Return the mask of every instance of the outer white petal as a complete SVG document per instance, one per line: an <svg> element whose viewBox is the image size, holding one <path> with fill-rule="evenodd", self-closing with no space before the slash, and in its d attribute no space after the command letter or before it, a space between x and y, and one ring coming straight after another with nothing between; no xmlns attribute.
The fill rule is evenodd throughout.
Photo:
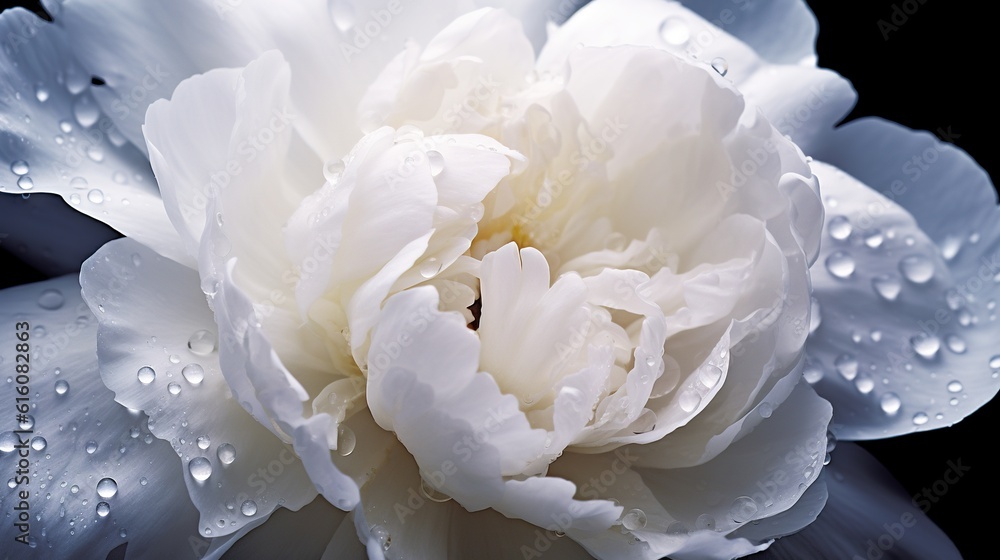
<svg viewBox="0 0 1000 560"><path fill-rule="evenodd" d="M599 558L659 558L669 554L671 558L730 558L725 554L744 555L759 549L757 545L739 537L735 531L752 519L764 519L790 509L819 475L826 444L826 426L830 416L830 407L805 384L801 384L772 416L713 460L695 467L676 469L656 469L636 467L638 458L633 447L624 447L613 453L593 456L566 455L551 466L550 472L576 482L583 496L616 497L627 514L634 509L641 510L646 521L629 530L617 527L595 536L571 535ZM787 534L787 524L774 524L775 535ZM752 509L743 497L754 501Z"/></svg>
<svg viewBox="0 0 1000 560"><path fill-rule="evenodd" d="M916 184L871 177L894 198L891 188L928 190L924 196L915 191L910 200L936 199L939 210L953 218L952 232L935 231L939 238L931 239L908 211L860 181L831 166L818 162L813 165L823 184L827 210L825 245L820 259L811 270L818 312L808 344L807 380L817 381L816 390L835 404L834 432L842 439L881 438L954 424L991 399L1000 388L995 360L997 331L994 303L1000 289L994 278L1000 269L1000 230L997 226L995 196L985 176L966 157L949 148L928 142L928 149L940 150L939 177L929 176ZM964 206L966 196L934 192L946 186L970 191L968 198L986 198L972 214L953 214L943 204ZM877 137L856 137L854 142L885 154ZM861 127L887 132L884 126L872 122ZM905 136L892 132L880 138L902 140ZM961 173L966 172L982 182L970 184ZM889 169L900 169L889 155ZM978 235L976 244L969 240L973 231Z"/></svg>
<svg viewBox="0 0 1000 560"><path fill-rule="evenodd" d="M683 4L703 18L744 42L763 58L771 62L815 66L816 60L815 45L818 29L816 18L804 0L696 0L685 0Z"/></svg>
<svg viewBox="0 0 1000 560"><path fill-rule="evenodd" d="M842 444L834 451L832 463L824 469L824 479L829 489L829 500L816 521L800 532L777 540L766 552L752 558L763 560L795 560L814 557L833 558L882 558L886 560L958 560L963 558L950 540L924 513L921 507L908 496L888 471L858 445ZM957 481L964 473L965 466L959 461L948 463L946 476Z"/></svg>
<svg viewBox="0 0 1000 560"><path fill-rule="evenodd" d="M312 500L316 493L294 453L242 408L232 396L220 369L216 340L219 329L199 287L198 277L194 271L158 255L129 238L111 242L84 264L82 275L83 293L100 323L98 346L102 377L118 401L132 409L143 410L150 416L150 432L171 444L182 459L182 471L192 499L202 513L201 530L205 536L229 534L256 518L265 517L281 504L295 510ZM207 459L212 468L207 480L194 479L192 465ZM240 509L247 500L253 501L256 511L247 516ZM153 368L154 379L144 379L137 373L144 367ZM204 347L192 336L207 330ZM236 460L224 459L229 446L234 450ZM196 368L203 379L185 372L186 368ZM271 469L268 477L259 474L259 469Z"/></svg>
<svg viewBox="0 0 1000 560"><path fill-rule="evenodd" d="M147 416L116 403L114 394L102 384L95 347L98 323L80 296L79 281L75 275L0 291L0 320L8 327L0 337L4 369L24 361L16 359L15 323L30 323L30 383L33 425L25 439L45 438L44 448L30 450L30 483L15 488L29 492L31 547L13 542L18 533L9 517L0 532L6 553L19 558L88 557L103 558L113 549L127 544L128 555L137 557L166 556L179 559L216 558L230 543L224 539L209 539L198 534L198 514L184 487L181 465L168 443L152 437L146 426ZM0 465L11 479L15 474L19 453L0 451ZM97 494L97 482L106 477L115 479L118 491L107 499ZM6 489L0 498L0 506L13 515L19 500L14 490ZM0 422L0 437L7 446L11 430L16 430L14 410ZM16 383L3 383L0 393L5 402L15 403ZM97 504L107 502L111 511L104 517L97 515Z"/></svg>
<svg viewBox="0 0 1000 560"><path fill-rule="evenodd" d="M288 366L294 368L301 381L322 390L327 357L317 337L300 325L293 300L294 268L286 256L281 239L281 229L300 201L322 181L322 162L304 145L296 127L297 116L289 107L289 69L280 53L270 51L240 70L216 70L181 83L172 100L153 104L145 130L149 138L149 151L161 185L169 215L185 240L187 250L198 257L204 292L217 293L229 258L239 257L235 279L260 307L266 329Z"/></svg>
<svg viewBox="0 0 1000 560"><path fill-rule="evenodd" d="M96 87L90 84L90 73L78 63L76 46L60 34L53 25L22 9L11 9L0 14L0 35L6 38L7 47L0 57L0 157L5 162L0 171L0 190L12 193L46 192L59 194L75 209L101 221L172 258L184 259L178 237L166 218L154 180L144 155L128 142L107 114L103 113L94 98Z"/></svg>
<svg viewBox="0 0 1000 560"><path fill-rule="evenodd" d="M750 102L758 106L783 134L787 134L808 152L816 137L826 132L854 106L856 96L849 83L835 73L808 65L788 64L772 64L762 58L749 46L719 27L708 21L677 3L654 0L596 0L583 8L564 25L552 33L538 60L540 69L560 73L569 54L581 44L587 46L636 45L656 47L680 54L689 53L705 64L727 65L726 77L733 81ZM787 15L789 21L809 21L800 32L811 35L815 30L815 20L800 8ZM794 56L812 56L812 46L805 50L803 41L798 40L800 46L790 53ZM767 27L755 22L750 24L764 33ZM775 15L786 2L767 11ZM769 56L781 49L768 49Z"/></svg>
<svg viewBox="0 0 1000 560"><path fill-rule="evenodd" d="M375 476L362 490L362 507L354 512L357 534L350 537L369 543L369 553L374 557L384 557L393 560L399 559L428 560L480 558L487 560L506 560L510 558L553 558L559 560L583 560L592 558L549 519L546 525L555 525L556 531L504 516L491 509L471 513L453 500L442 502L429 500L429 495L440 501L442 496L422 489L421 475L413 458L398 442L375 470Z"/></svg>
<svg viewBox="0 0 1000 560"><path fill-rule="evenodd" d="M294 104L310 118L303 125L305 139L319 152L340 158L360 137L360 128L356 127L356 106L367 86L392 57L402 50L405 40L425 41L460 14L479 6L468 0L426 0L385 2L381 0L306 0L292 4L258 0L245 0L239 3L180 0L159 4L138 4L125 0L45 0L45 4L68 41L73 44L88 74L97 74L108 82L99 100L132 143L143 146L140 128L146 106L156 99L167 97L178 83L190 76L220 67L242 67L267 50L280 49L292 67ZM546 13L538 3L527 0L497 1L523 17L540 45ZM557 3L547 0L547 7Z"/></svg>

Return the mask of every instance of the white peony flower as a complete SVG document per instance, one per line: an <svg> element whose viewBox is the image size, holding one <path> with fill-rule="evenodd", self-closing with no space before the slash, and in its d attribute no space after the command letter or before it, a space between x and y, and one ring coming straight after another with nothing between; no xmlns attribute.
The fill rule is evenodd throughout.
<svg viewBox="0 0 1000 560"><path fill-rule="evenodd" d="M514 1L477 9L475 3L195 1L152 3L48 1L55 25L15 9L0 16L0 34L23 39L5 46L2 156L11 161L7 191L59 193L75 208L123 232L84 263L80 278L66 277L3 291L3 364L31 360L1 394L6 403L23 394L26 415L0 427L0 465L28 471L2 502L16 522L3 529L25 557L105 555L120 544L136 557L195 558L235 555L347 558L733 558L754 553L814 522L832 530L787 545L788 554L865 554L848 536L898 503L877 465L857 447L835 441L880 438L952 424L988 401L998 390L990 329L959 330L982 314L993 290L996 199L989 179L964 153L884 121L864 120L832 130L855 101L847 81L815 66L813 17L798 0L754 4L739 14L710 1L595 0L542 38L549 6ZM948 538L918 512L919 534L893 545L899 555L958 558ZM919 200L895 197L914 186L891 177L911 153L932 153L937 162ZM968 193L946 203L967 219L958 224L935 210L955 184Z"/></svg>

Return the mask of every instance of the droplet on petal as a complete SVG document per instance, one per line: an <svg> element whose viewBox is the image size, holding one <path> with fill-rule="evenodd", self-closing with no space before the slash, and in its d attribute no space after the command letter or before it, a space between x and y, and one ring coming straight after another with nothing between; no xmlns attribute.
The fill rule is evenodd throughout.
<svg viewBox="0 0 1000 560"><path fill-rule="evenodd" d="M258 509L256 502L252 500L245 500L241 505L240 510L243 515L249 517L253 516L257 513Z"/></svg>
<svg viewBox="0 0 1000 560"><path fill-rule="evenodd" d="M100 480L97 485L97 492L100 497L105 498L111 498L117 493L118 489L117 482L112 478L107 478L107 477Z"/></svg>
<svg viewBox="0 0 1000 560"><path fill-rule="evenodd" d="M757 503L751 498L747 496L742 496L735 499L732 504L730 510L730 515L734 522L741 524L752 520L759 509Z"/></svg>
<svg viewBox="0 0 1000 560"><path fill-rule="evenodd" d="M690 29L683 19L672 16L665 19L660 25L659 32L662 39L668 44L676 46L682 46L688 43L690 39Z"/></svg>
<svg viewBox="0 0 1000 560"><path fill-rule="evenodd" d="M65 298L59 290L51 289L45 289L39 296L37 303L42 309L49 310L56 310L61 308L65 302Z"/></svg>
<svg viewBox="0 0 1000 560"><path fill-rule="evenodd" d="M930 259L922 255L911 255L902 259L899 264L899 268L904 277L909 281L916 284L923 284L928 282L934 277L934 266Z"/></svg>
<svg viewBox="0 0 1000 560"><path fill-rule="evenodd" d="M826 258L826 267L830 274L838 278L843 279L849 278L854 272L856 265L854 260L848 253L841 251L837 251Z"/></svg>
<svg viewBox="0 0 1000 560"><path fill-rule="evenodd" d="M218 457L221 463L225 465L231 464L235 461L236 453L235 447L227 442L218 447L217 452Z"/></svg>
<svg viewBox="0 0 1000 560"><path fill-rule="evenodd" d="M848 218L841 216L836 216L831 218L828 225L828 232L833 239L841 241L848 239L853 231L853 227Z"/></svg>
<svg viewBox="0 0 1000 560"><path fill-rule="evenodd" d="M726 59L722 57L716 57L711 61L711 65L714 70L723 77L727 75L729 67L728 63Z"/></svg>
<svg viewBox="0 0 1000 560"><path fill-rule="evenodd" d="M897 413L901 407L902 402L897 394L890 392L884 394L880 399L880 405L883 411L884 412L889 415L893 415Z"/></svg>
<svg viewBox="0 0 1000 560"><path fill-rule="evenodd" d="M185 366L182 370L183 377L190 383L194 385L199 385L204 379L204 369L200 364L192 363Z"/></svg>
<svg viewBox="0 0 1000 560"><path fill-rule="evenodd" d="M148 384L153 382L155 378L155 370L148 366L144 366L137 371L137 377L140 383L144 384Z"/></svg>
<svg viewBox="0 0 1000 560"><path fill-rule="evenodd" d="M217 339L215 333L207 330L199 330L192 334L187 343L189 350L193 353L199 356L206 356L210 354L216 349Z"/></svg>
<svg viewBox="0 0 1000 560"><path fill-rule="evenodd" d="M189 461L188 468L192 478L199 482L203 482L211 476L212 472L212 467L210 461L204 457L197 457Z"/></svg>
<svg viewBox="0 0 1000 560"><path fill-rule="evenodd" d="M647 521L647 517L644 511L640 509L632 509L625 513L622 519L622 526L629 531L639 530L645 528Z"/></svg>
<svg viewBox="0 0 1000 560"><path fill-rule="evenodd" d="M338 453L343 456L348 456L354 451L357 441L354 432L349 427L342 425L338 425L337 449Z"/></svg>

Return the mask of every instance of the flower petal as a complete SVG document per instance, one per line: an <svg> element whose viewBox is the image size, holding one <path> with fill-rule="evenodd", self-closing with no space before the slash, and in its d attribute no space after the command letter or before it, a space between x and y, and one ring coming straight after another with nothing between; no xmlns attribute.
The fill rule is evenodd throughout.
<svg viewBox="0 0 1000 560"><path fill-rule="evenodd" d="M506 560L510 558L553 558L561 560L584 560L592 557L556 527L555 531L535 526L523 521L506 517L491 509L470 513L454 500L449 500L423 482L417 464L403 446L397 443L375 470L374 478L362 489L362 507L354 512L359 535L369 546L370 554L381 553L388 559L436 560L446 558L481 558L485 560ZM553 525L553 520L547 520L546 525Z"/></svg>
<svg viewBox="0 0 1000 560"><path fill-rule="evenodd" d="M927 176L920 184L892 183L883 178L872 184L890 188L928 189L928 198L963 205L966 198L934 191L956 185L983 199L976 212L955 223L950 234L932 230L939 238L930 238L907 210L858 180L829 165L816 162L813 168L822 181L827 208L826 231L821 257L810 270L817 307L807 348L809 359L806 375L820 394L835 404L834 431L840 439L875 439L951 425L989 401L1000 388L997 371L994 300L1000 290L994 276L1000 268L999 232L994 193L978 168L968 169L971 161L949 148L934 145L942 154L935 173L945 173L938 177ZM881 150L879 137L862 136L852 142L872 150ZM963 170L984 181L975 185L963 180ZM883 125L851 125L886 132ZM980 235L975 244L969 239L973 231Z"/></svg>
<svg viewBox="0 0 1000 560"><path fill-rule="evenodd" d="M0 56L0 117L4 129L0 137L0 158L5 164L0 170L0 190L19 193L45 192L58 194L75 209L103 222L171 258L184 260L183 251L160 203L158 191L144 154L128 142L107 114L103 114L93 96L100 87L90 85L90 76L77 61L77 46L65 39L55 26L22 9L10 9L0 14L0 35L9 38L8 46Z"/></svg>
<svg viewBox="0 0 1000 560"><path fill-rule="evenodd" d="M774 56L784 47L766 47L764 52L780 64L771 64L739 39L715 24L719 16L712 16L712 23L677 3L654 0L595 0L583 8L553 34L539 57L539 68L559 73L571 52L581 44L586 46L639 45L669 50L683 56L695 56L707 66L711 65L731 79L751 103L759 107L781 132L788 135L807 152L817 135L828 131L854 106L856 95L849 83L833 72L816 68L811 41L804 38L815 33L815 19L801 6L786 14L786 22L807 23L789 34L803 33L802 38L788 39L798 45L788 52L790 58L797 58L792 65L783 57ZM783 43L786 39L770 31L771 24L762 25L756 20L746 25ZM752 10L766 10L769 18L791 2L780 2L773 7L761 8L762 2L755 2Z"/></svg>
<svg viewBox="0 0 1000 560"><path fill-rule="evenodd" d="M295 509L311 501L316 493L296 455L244 410L233 396L220 370L218 347L218 327L199 287L199 280L195 272L157 254L128 238L109 243L85 263L82 275L83 294L100 322L98 349L103 380L116 394L117 400L130 408L146 411L150 418L150 432L169 443L183 460L182 470L192 499L202 513L201 530L204 535L226 535L254 519L264 517L280 505Z"/></svg>
<svg viewBox="0 0 1000 560"><path fill-rule="evenodd" d="M817 21L805 0L707 0L683 1L688 8L708 21L744 42L763 58L774 63L816 65L815 45L818 32Z"/></svg>
<svg viewBox="0 0 1000 560"><path fill-rule="evenodd" d="M947 536L924 513L931 505L926 502L919 504L906 494L888 471L858 445L845 443L835 449L832 463L824 469L824 478L829 488L829 500L816 521L800 532L777 540L767 551L751 558L758 560L795 560L814 557L907 559L912 560L959 560L962 556ZM964 467L958 462L948 464L947 474L960 477Z"/></svg>
<svg viewBox="0 0 1000 560"><path fill-rule="evenodd" d="M102 384L94 345L99 324L81 298L78 278L74 275L0 291L0 320L7 327L1 335L4 368L24 361L16 358L16 343L30 345L29 384L4 383L0 392L6 402L14 403L16 386L30 386L31 426L28 433L16 434L31 445L28 458L31 464L29 480L18 482L12 477L2 500L5 508L14 512L16 490L29 493L31 549L12 540L21 533L9 522L2 532L7 552L28 558L79 557L84 551L100 558L126 542L129 554L141 557L165 556L192 560L226 548L228 540L204 538L198 532L198 511L191 503L181 475L181 463L168 443L152 437L146 426L147 416L116 403L114 393ZM0 466L13 477L20 458L12 440L15 417L11 414L0 423ZM29 341L15 340L16 323L28 323ZM115 480L113 493L101 483L105 477ZM103 516L101 502L109 505L109 512Z"/></svg>
<svg viewBox="0 0 1000 560"><path fill-rule="evenodd" d="M617 527L595 536L571 535L599 557L628 558L702 558L730 547L745 555L758 549L756 545L739 538L726 539L728 535L753 519L764 519L790 509L818 476L826 445L825 434L831 408L805 384L800 384L772 416L713 460L695 467L676 469L658 469L637 467L636 447L624 447L613 453L592 456L566 455L551 465L550 472L578 483L582 495L593 497L614 496L622 505L627 517L631 511L634 517L622 519L624 531ZM776 531L782 531L781 525L774 525Z"/></svg>

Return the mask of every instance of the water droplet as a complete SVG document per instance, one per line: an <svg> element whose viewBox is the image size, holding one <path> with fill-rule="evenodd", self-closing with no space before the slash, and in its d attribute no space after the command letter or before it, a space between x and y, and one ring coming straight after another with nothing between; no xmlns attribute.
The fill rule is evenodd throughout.
<svg viewBox="0 0 1000 560"><path fill-rule="evenodd" d="M100 163L104 160L104 152L100 147L96 146L89 146L86 151L87 155L92 161Z"/></svg>
<svg viewBox="0 0 1000 560"><path fill-rule="evenodd" d="M66 380L60 379L55 382L54 387L56 394L61 395L66 394L69 390L69 384Z"/></svg>
<svg viewBox="0 0 1000 560"><path fill-rule="evenodd" d="M729 66L728 62L725 58L721 57L715 57L711 62L711 66L719 75L724 77L728 74Z"/></svg>
<svg viewBox="0 0 1000 560"><path fill-rule="evenodd" d="M194 385L199 385L204 379L204 369L200 364L192 363L185 366L182 370L182 375L188 382Z"/></svg>
<svg viewBox="0 0 1000 560"><path fill-rule="evenodd" d="M106 499L115 496L118 490L117 482L113 478L107 477L100 480L97 485L97 492L99 496Z"/></svg>
<svg viewBox="0 0 1000 560"><path fill-rule="evenodd" d="M432 257L423 262L420 267L420 275L428 279L433 277L439 273L441 269L441 262L436 258Z"/></svg>
<svg viewBox="0 0 1000 560"><path fill-rule="evenodd" d="M926 359L932 359L937 353L941 345L940 341L936 336L928 335L925 333L921 333L910 338L910 342L912 347L917 354Z"/></svg>
<svg viewBox="0 0 1000 560"><path fill-rule="evenodd" d="M923 412L917 412L912 418L913 424L919 426L927 423L929 419L928 415Z"/></svg>
<svg viewBox="0 0 1000 560"><path fill-rule="evenodd" d="M37 303L42 309L51 310L56 310L62 307L65 303L65 299L63 295L59 290L51 289L45 289L39 296Z"/></svg>
<svg viewBox="0 0 1000 560"><path fill-rule="evenodd" d="M104 202L104 193L99 189L91 189L87 195L87 199L92 203L96 204L100 204Z"/></svg>
<svg viewBox="0 0 1000 560"><path fill-rule="evenodd" d="M716 521L714 517L710 514L701 514L696 520L695 527L698 530L710 530L714 531L716 526Z"/></svg>
<svg viewBox="0 0 1000 560"><path fill-rule="evenodd" d="M870 334L870 337L873 342L879 342L882 340L883 334L880 330L872 330Z"/></svg>
<svg viewBox="0 0 1000 560"><path fill-rule="evenodd" d="M841 216L836 216L831 218L828 225L828 230L829 234L833 239L841 241L848 239L853 231L853 227L848 218Z"/></svg>
<svg viewBox="0 0 1000 560"><path fill-rule="evenodd" d="M444 170L445 163L443 155L439 152L435 150L431 150L426 153L430 170L432 177L438 177Z"/></svg>
<svg viewBox="0 0 1000 560"><path fill-rule="evenodd" d="M198 437L196 441L198 447L203 450L210 448L211 441L208 435L204 435Z"/></svg>
<svg viewBox="0 0 1000 560"><path fill-rule="evenodd" d="M384 550L388 550L391 546L391 536L387 529L379 525L373 525L370 530L371 535L381 546Z"/></svg>
<svg viewBox="0 0 1000 560"><path fill-rule="evenodd" d="M101 501L97 504L96 508L96 512L98 516L102 517L106 517L110 512L110 505L106 502Z"/></svg>
<svg viewBox="0 0 1000 560"><path fill-rule="evenodd" d="M471 209L469 213L471 221L478 223L483 218L485 213L485 209L484 205L480 203L475 203L477 204L472 205Z"/></svg>
<svg viewBox="0 0 1000 560"><path fill-rule="evenodd" d="M956 354L962 354L966 352L967 348L966 342L960 336L953 334L946 336L945 342L950 351Z"/></svg>
<svg viewBox="0 0 1000 560"><path fill-rule="evenodd" d="M962 392L964 388L961 382L957 380L954 380L947 384L947 390L952 393L958 393Z"/></svg>
<svg viewBox="0 0 1000 560"><path fill-rule="evenodd" d="M446 494L440 491L425 479L421 476L420 487L420 493L426 498L437 503L444 503L450 501L452 498Z"/></svg>
<svg viewBox="0 0 1000 560"><path fill-rule="evenodd" d="M68 120L62 120L59 124L60 129L63 133L68 134L73 131L73 123Z"/></svg>
<svg viewBox="0 0 1000 560"><path fill-rule="evenodd" d="M74 115L78 123L85 128L92 126L99 120L100 114L100 109L94 101L89 95L84 95L77 98L74 104L73 109Z"/></svg>
<svg viewBox="0 0 1000 560"><path fill-rule="evenodd" d="M349 0L329 0L328 9L331 18L337 28L342 32L350 31L356 23L355 3Z"/></svg>
<svg viewBox="0 0 1000 560"><path fill-rule="evenodd" d="M880 248L884 241L884 235L878 230L876 230L871 233L865 238L865 244L870 248L875 249Z"/></svg>
<svg viewBox="0 0 1000 560"><path fill-rule="evenodd" d="M337 183L340 179L346 167L343 160L338 159L329 161L324 167L324 176L327 182L328 182L332 185Z"/></svg>
<svg viewBox="0 0 1000 560"><path fill-rule="evenodd" d="M240 510L243 515L249 517L253 516L257 513L258 509L256 502L252 500L245 500L241 505Z"/></svg>
<svg viewBox="0 0 1000 560"><path fill-rule="evenodd" d="M722 369L712 364L708 364L698 369L698 379L706 388L711 389L715 387L721 379L723 375Z"/></svg>
<svg viewBox="0 0 1000 560"><path fill-rule="evenodd" d="M659 29L660 37L668 44L676 46L684 46L690 39L690 31L683 19L679 17L672 16L665 19L661 24Z"/></svg>
<svg viewBox="0 0 1000 560"><path fill-rule="evenodd" d="M212 472L212 466L209 460L204 457L197 457L190 460L188 465L188 469L191 476L198 482L203 482L211 476Z"/></svg>
<svg viewBox="0 0 1000 560"><path fill-rule="evenodd" d="M764 418L769 418L773 413L773 407L770 403L766 402L762 402L758 407L758 413Z"/></svg>
<svg viewBox="0 0 1000 560"><path fill-rule="evenodd" d="M826 267L830 274L841 279L845 279L851 276L855 270L855 263L853 259L848 253L841 251L837 251L826 258Z"/></svg>
<svg viewBox="0 0 1000 560"><path fill-rule="evenodd" d="M41 451L46 448L47 442L45 438L40 436L36 436L31 439L30 444L31 448L36 451Z"/></svg>
<svg viewBox="0 0 1000 560"><path fill-rule="evenodd" d="M70 203L74 205L79 205L81 201L81 197L78 194L74 193L70 195Z"/></svg>
<svg viewBox="0 0 1000 560"><path fill-rule="evenodd" d="M689 413L695 410L701 402L701 398L695 390L691 389L685 389L678 397L678 404L684 412Z"/></svg>
<svg viewBox="0 0 1000 560"><path fill-rule="evenodd" d="M0 452L8 453L14 450L18 442L18 437L11 431L0 433Z"/></svg>
<svg viewBox="0 0 1000 560"><path fill-rule="evenodd" d="M348 456L354 451L357 442L355 434L350 428L344 425L338 425L337 449L338 453L343 456Z"/></svg>
<svg viewBox="0 0 1000 560"><path fill-rule="evenodd" d="M29 166L27 162L23 160L17 160L12 163L10 167L11 171L16 175L21 176L27 175L30 170Z"/></svg>
<svg viewBox="0 0 1000 560"><path fill-rule="evenodd" d="M35 94L38 101L43 103L49 99L50 93L44 84L38 83L35 88Z"/></svg>
<svg viewBox="0 0 1000 560"><path fill-rule="evenodd" d="M916 284L923 284L928 282L934 277L934 265L930 259L922 255L910 255L902 259L899 264L899 268L904 277L909 281Z"/></svg>
<svg viewBox="0 0 1000 560"><path fill-rule="evenodd" d="M178 395L181 391L181 387L177 382L172 382L168 384L168 392L172 395Z"/></svg>
<svg viewBox="0 0 1000 560"><path fill-rule="evenodd" d="M872 287L881 298L887 301L895 301L903 287L898 278L887 275L872 277Z"/></svg>
<svg viewBox="0 0 1000 560"><path fill-rule="evenodd" d="M941 253L944 259L948 261L953 260L960 250L962 246L963 242L962 238L955 236L947 236L940 246Z"/></svg>
<svg viewBox="0 0 1000 560"><path fill-rule="evenodd" d="M629 531L639 530L645 528L647 521L646 513L640 509L631 509L625 513L622 519L622 526Z"/></svg>
<svg viewBox="0 0 1000 560"><path fill-rule="evenodd" d="M148 384L152 383L155 378L155 370L148 366L144 366L138 370L137 376L140 383L144 384Z"/></svg>
<svg viewBox="0 0 1000 560"><path fill-rule="evenodd" d="M902 402L897 394L891 392L883 394L880 400L880 405L883 411L884 412L889 415L895 415L901 407Z"/></svg>
<svg viewBox="0 0 1000 560"><path fill-rule="evenodd" d="M855 378L854 383L857 390L862 394L869 394L874 390L875 384L874 380L866 374L860 374Z"/></svg>
<svg viewBox="0 0 1000 560"><path fill-rule="evenodd" d="M819 367L815 365L807 365L803 371L803 376L806 381L811 384L818 383L823 377L823 370Z"/></svg>
<svg viewBox="0 0 1000 560"><path fill-rule="evenodd" d="M86 443L85 449L86 453L91 454L95 453L98 449L98 445L95 441L91 440Z"/></svg>
<svg viewBox="0 0 1000 560"><path fill-rule="evenodd" d="M234 446L228 443L224 443L217 448L217 455L221 463L225 465L231 464L235 461L236 455L236 451Z"/></svg>
<svg viewBox="0 0 1000 560"><path fill-rule="evenodd" d="M23 190L29 190L33 189L34 185L33 180L28 176L21 176L17 181L17 186Z"/></svg>
<svg viewBox="0 0 1000 560"><path fill-rule="evenodd" d="M25 430L29 430L33 428L35 424L35 420L33 415L28 414L25 418L18 420L18 425L20 429Z"/></svg>
<svg viewBox="0 0 1000 560"><path fill-rule="evenodd" d="M140 483L140 485L145 486L148 484L148 479L145 477L141 477L139 481Z"/></svg>
<svg viewBox="0 0 1000 560"><path fill-rule="evenodd" d="M742 496L735 499L732 504L730 510L730 515L734 522L741 524L752 520L758 511L758 505L753 499L747 496Z"/></svg>
<svg viewBox="0 0 1000 560"><path fill-rule="evenodd" d="M200 330L192 334L187 343L189 350L193 353L199 356L206 356L210 354L216 349L217 339L215 333L207 330Z"/></svg>
<svg viewBox="0 0 1000 560"><path fill-rule="evenodd" d="M842 354L835 360L834 365L837 370L846 380L851 381L857 376L858 368L858 362L854 356L850 354Z"/></svg>

